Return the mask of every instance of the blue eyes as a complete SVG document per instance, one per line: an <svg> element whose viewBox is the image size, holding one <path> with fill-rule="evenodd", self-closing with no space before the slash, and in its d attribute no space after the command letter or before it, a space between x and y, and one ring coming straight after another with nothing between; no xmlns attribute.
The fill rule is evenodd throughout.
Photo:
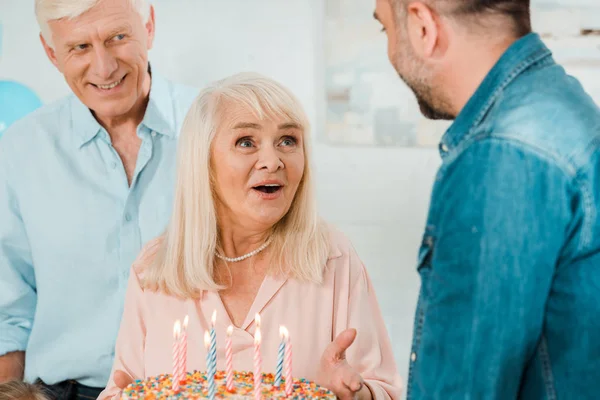
<svg viewBox="0 0 600 400"><path fill-rule="evenodd" d="M296 140L292 138L287 138L283 140L282 143L285 146L292 146L296 144Z"/></svg>
<svg viewBox="0 0 600 400"><path fill-rule="evenodd" d="M80 44L73 46L72 50L79 52L81 52L89 48L91 46L88 44ZM111 41L116 42L118 42L123 40L128 36L125 34L119 34L111 38Z"/></svg>
<svg viewBox="0 0 600 400"><path fill-rule="evenodd" d="M280 145L280 146L287 147L291 147L296 146L298 142L296 138L290 136L286 136L281 140ZM244 138L239 139L236 143L237 146L244 148L250 148L254 147L254 144L251 138L244 137Z"/></svg>

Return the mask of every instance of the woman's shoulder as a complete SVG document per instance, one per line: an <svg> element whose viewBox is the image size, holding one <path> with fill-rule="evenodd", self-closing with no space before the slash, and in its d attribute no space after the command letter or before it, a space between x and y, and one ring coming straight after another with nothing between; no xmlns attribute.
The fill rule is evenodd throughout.
<svg viewBox="0 0 600 400"><path fill-rule="evenodd" d="M348 258L351 254L355 252L353 245L351 241L339 228L332 224L323 222L326 227L327 235L329 246L329 253L328 260L339 258Z"/></svg>
<svg viewBox="0 0 600 400"><path fill-rule="evenodd" d="M159 250L161 248L165 238L161 235L145 243L137 257L133 263L132 268L133 272L141 279L148 268L154 261Z"/></svg>
<svg viewBox="0 0 600 400"><path fill-rule="evenodd" d="M349 237L338 228L331 224L327 224L329 239L329 243L330 249L327 264L327 268L334 276L336 281L342 280L348 285L353 286L360 280L365 279L367 273L365 267Z"/></svg>

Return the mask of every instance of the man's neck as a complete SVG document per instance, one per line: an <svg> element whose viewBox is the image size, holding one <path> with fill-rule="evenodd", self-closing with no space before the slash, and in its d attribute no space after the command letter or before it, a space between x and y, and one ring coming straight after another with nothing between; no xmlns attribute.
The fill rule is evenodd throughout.
<svg viewBox="0 0 600 400"><path fill-rule="evenodd" d="M148 72L144 81L143 88L142 87L143 94L137 100L133 107L126 114L116 117L104 117L94 114L94 116L100 125L105 128L113 140L117 137L121 136L128 135L132 132L135 134L139 125L142 121L144 117L149 99L151 84L151 74Z"/></svg>
<svg viewBox="0 0 600 400"><path fill-rule="evenodd" d="M515 38L508 38L505 40L496 42L495 44L476 43L472 45L467 45L458 51L455 58L454 66L444 78L444 85L447 98L451 100L453 114L458 115L482 83L483 81L509 47L518 39Z"/></svg>

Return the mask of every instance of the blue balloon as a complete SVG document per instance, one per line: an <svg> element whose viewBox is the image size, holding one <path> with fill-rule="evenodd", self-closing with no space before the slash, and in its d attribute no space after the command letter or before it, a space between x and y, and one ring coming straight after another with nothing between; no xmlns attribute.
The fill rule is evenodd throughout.
<svg viewBox="0 0 600 400"><path fill-rule="evenodd" d="M23 84L13 81L4 81L0 80L0 138L3 133L11 124L40 107L42 103L38 96L33 91Z"/></svg>

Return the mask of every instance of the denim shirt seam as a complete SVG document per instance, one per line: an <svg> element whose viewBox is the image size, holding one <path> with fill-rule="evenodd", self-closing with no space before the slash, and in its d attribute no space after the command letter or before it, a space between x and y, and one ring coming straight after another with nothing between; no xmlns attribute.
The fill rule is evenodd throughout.
<svg viewBox="0 0 600 400"><path fill-rule="evenodd" d="M556 400L557 398L555 384L549 352L547 346L547 342L546 338L543 334L539 346L540 361L542 368L542 377L548 400Z"/></svg>
<svg viewBox="0 0 600 400"><path fill-rule="evenodd" d="M582 195L583 201L583 209L584 213L580 239L576 249L583 252L587 247L591 245L593 237L593 224L597 211L594 206L592 191L587 186L584 178L583 166L577 166L574 162L572 158L565 158L556 153L547 150L533 143L522 140L521 136L484 132L480 133L474 133L469 139L462 142L460 146L456 147L453 152L446 157L446 161L442 167L442 171L446 169L462 155L474 142L488 140L504 143L512 144L519 149L529 152L543 160L547 163L556 166L558 170L564 174L570 184Z"/></svg>
<svg viewBox="0 0 600 400"><path fill-rule="evenodd" d="M464 141L445 157L445 165L441 168L445 168L454 162L472 145L476 142L481 142L488 140L500 143L504 142L508 144L512 144L517 148L527 151L544 160L548 163L554 165L571 181L576 179L580 170L575 166L571 160L568 160L533 143L525 141L515 135L511 135L487 132L486 130L478 133L474 132L468 139Z"/></svg>

